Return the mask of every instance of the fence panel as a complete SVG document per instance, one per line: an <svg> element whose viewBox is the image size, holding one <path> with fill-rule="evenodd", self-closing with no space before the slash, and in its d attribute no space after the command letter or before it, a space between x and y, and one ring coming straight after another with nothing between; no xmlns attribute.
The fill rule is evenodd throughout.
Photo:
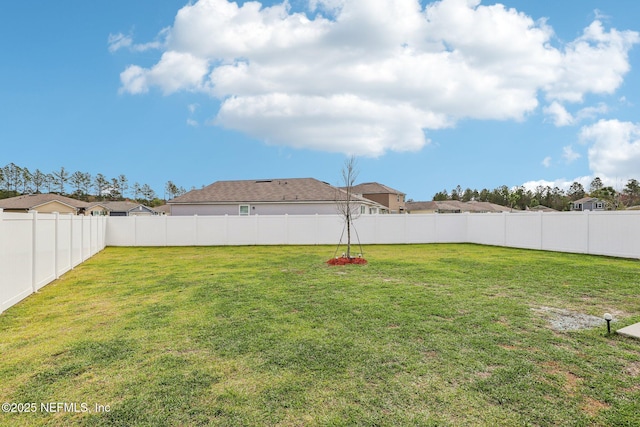
<svg viewBox="0 0 640 427"><path fill-rule="evenodd" d="M640 257L640 214L630 211L628 212L594 212L589 215L589 227L588 231L589 239L589 253L603 255L609 255L623 257Z"/></svg>
<svg viewBox="0 0 640 427"><path fill-rule="evenodd" d="M210 246L215 245L226 245L228 240L227 232L228 216L196 216L197 220L196 245L206 245ZM189 233L186 223L182 224L183 228L180 229L180 233L186 234ZM173 240L173 238L177 239L179 233L177 232L171 235ZM172 226L168 228L172 231ZM171 224L171 221L167 224Z"/></svg>
<svg viewBox="0 0 640 427"><path fill-rule="evenodd" d="M0 293L2 300L0 300L0 309L3 311L25 298L33 292L33 220L30 214L0 213L0 261L2 272L0 279Z"/></svg>
<svg viewBox="0 0 640 427"><path fill-rule="evenodd" d="M27 213L7 213L0 211L0 313L57 278L62 274L92 255L104 248L106 228L106 218L79 217L70 215Z"/></svg>
<svg viewBox="0 0 640 427"><path fill-rule="evenodd" d="M577 253L588 253L589 243L588 227L589 213L581 212L563 212L561 213L543 213L541 225L542 249L553 251Z"/></svg>
<svg viewBox="0 0 640 427"><path fill-rule="evenodd" d="M405 241L407 243L432 243L437 241L436 216L432 215L417 214L415 215L406 215Z"/></svg>
<svg viewBox="0 0 640 427"><path fill-rule="evenodd" d="M542 212L536 213L504 213L505 231L505 246L512 247L530 249L542 249L541 228Z"/></svg>
<svg viewBox="0 0 640 427"><path fill-rule="evenodd" d="M68 271L72 268L72 223L73 215L60 215L54 214L58 216L57 233L58 237L56 251L57 251L56 262L56 278Z"/></svg>
<svg viewBox="0 0 640 427"><path fill-rule="evenodd" d="M35 258L34 267L34 273L35 291L39 290L48 283L56 279L56 216L49 214L44 215L32 214L38 217L35 219L36 229L34 243L34 254Z"/></svg>
<svg viewBox="0 0 640 427"><path fill-rule="evenodd" d="M504 214L482 213L468 215L467 223L468 231L468 242L487 245L495 245L500 246L505 245L506 237L505 221Z"/></svg>
<svg viewBox="0 0 640 427"><path fill-rule="evenodd" d="M364 215L356 220L351 241L366 244L421 243L473 243L513 247L640 258L640 212L597 212L470 214L374 215ZM223 216L108 218L106 244L117 246L152 245L156 246L211 245L298 244L336 244L341 240L346 241L343 219L337 215L254 215L245 217L235 216Z"/></svg>

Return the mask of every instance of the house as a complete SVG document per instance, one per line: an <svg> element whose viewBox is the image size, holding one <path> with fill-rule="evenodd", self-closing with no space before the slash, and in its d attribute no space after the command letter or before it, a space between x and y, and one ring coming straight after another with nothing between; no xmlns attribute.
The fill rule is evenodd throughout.
<svg viewBox="0 0 640 427"><path fill-rule="evenodd" d="M126 216L144 216L157 215L157 213L151 208L138 203L127 201L102 201L104 202L99 202L89 205L87 209L92 211L92 215Z"/></svg>
<svg viewBox="0 0 640 427"><path fill-rule="evenodd" d="M54 212L72 214L76 215L84 213L84 209L89 205L85 202L56 194L32 194L30 195L23 195L0 200L0 208L7 212L12 212L25 213L31 211L36 211L40 213L52 213Z"/></svg>
<svg viewBox="0 0 640 427"><path fill-rule="evenodd" d="M242 216L257 215L275 215L290 214L294 215L315 214L337 214L336 201L345 194L343 190L313 178L291 178L287 179L275 179L218 181L203 188L188 192L167 202L171 207L171 215L238 215ZM385 213L388 208L376 202L354 194L353 201L360 213L365 214Z"/></svg>
<svg viewBox="0 0 640 427"><path fill-rule="evenodd" d="M378 203L388 208L389 213L405 213L405 194L397 190L376 182L369 182L356 185L351 188L353 192Z"/></svg>
<svg viewBox="0 0 640 427"><path fill-rule="evenodd" d="M157 206L153 208L153 211L158 215L170 215L170 205L165 204L163 205Z"/></svg>
<svg viewBox="0 0 640 427"><path fill-rule="evenodd" d="M513 209L503 206L487 202L481 202L475 201L465 202L454 200L447 200L445 201L409 202L405 204L407 211L412 214L431 213L461 213L465 212L476 213L486 213L507 212L511 212Z"/></svg>
<svg viewBox="0 0 640 427"><path fill-rule="evenodd" d="M570 203L570 211L603 211L606 207L606 203L602 200L592 197L585 197Z"/></svg>

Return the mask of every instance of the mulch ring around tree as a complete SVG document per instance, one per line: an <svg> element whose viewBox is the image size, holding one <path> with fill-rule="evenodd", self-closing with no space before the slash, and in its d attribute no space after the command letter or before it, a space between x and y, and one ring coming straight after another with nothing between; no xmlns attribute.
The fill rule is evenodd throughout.
<svg viewBox="0 0 640 427"><path fill-rule="evenodd" d="M349 257L344 256L340 257L336 257L325 262L329 265L341 265L354 264L358 264L362 265L367 264L367 260L361 257Z"/></svg>

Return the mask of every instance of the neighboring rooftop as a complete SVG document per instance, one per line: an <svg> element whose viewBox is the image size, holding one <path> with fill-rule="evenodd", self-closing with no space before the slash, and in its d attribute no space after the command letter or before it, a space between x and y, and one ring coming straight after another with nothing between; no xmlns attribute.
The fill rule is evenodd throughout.
<svg viewBox="0 0 640 427"><path fill-rule="evenodd" d="M26 210L33 209L48 203L55 201L77 209L88 207L88 203L75 199L51 193L46 194L41 194L23 195L0 200L0 208L5 209L22 209Z"/></svg>
<svg viewBox="0 0 640 427"><path fill-rule="evenodd" d="M404 195L405 193L382 184L375 182L368 182L356 185L352 187L353 192L357 194L399 194Z"/></svg>
<svg viewBox="0 0 640 427"><path fill-rule="evenodd" d="M241 180L227 181L218 181L201 189L192 191L168 201L170 204L193 203L218 203L267 202L298 201L336 201L336 192L341 190L326 183L313 178L288 178L284 179Z"/></svg>
<svg viewBox="0 0 640 427"><path fill-rule="evenodd" d="M405 204L407 211L429 211L443 213L450 213L471 212L475 213L498 212L509 212L513 210L511 208L487 202L481 202L475 201L465 202L453 200L448 200L444 201L409 202Z"/></svg>
<svg viewBox="0 0 640 427"><path fill-rule="evenodd" d="M127 201L101 201L99 202L95 202L90 205L94 206L98 205L103 207L110 211L119 212L126 212L140 207L141 206L145 206L138 203Z"/></svg>

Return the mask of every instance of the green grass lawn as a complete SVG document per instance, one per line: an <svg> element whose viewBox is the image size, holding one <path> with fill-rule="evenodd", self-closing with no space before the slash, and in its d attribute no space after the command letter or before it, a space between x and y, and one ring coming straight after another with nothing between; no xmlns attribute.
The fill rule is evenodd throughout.
<svg viewBox="0 0 640 427"><path fill-rule="evenodd" d="M640 341L606 334L606 327L568 332L554 331L538 307L551 307L599 316L608 311L616 316L615 329L640 321L640 261L468 245L365 246L368 266L329 267L324 264L336 248L323 246L267 247L109 248L0 316L0 402L37 403L36 413L0 413L0 426L62 425L119 426L254 425L304 426L519 425L640 425ZM53 414L42 410L40 403L76 403ZM108 406L109 412L96 413L95 404Z"/></svg>

